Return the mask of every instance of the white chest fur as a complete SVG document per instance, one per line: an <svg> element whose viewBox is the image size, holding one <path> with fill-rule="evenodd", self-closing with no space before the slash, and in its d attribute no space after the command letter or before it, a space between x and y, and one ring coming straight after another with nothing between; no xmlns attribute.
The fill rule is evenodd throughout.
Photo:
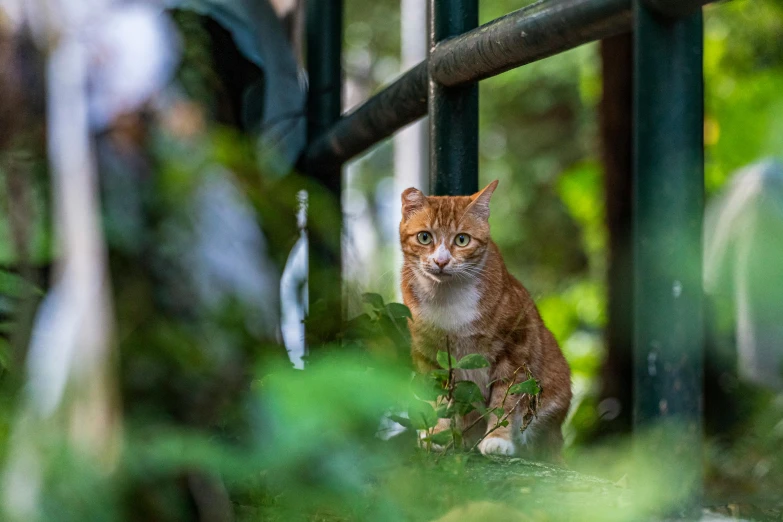
<svg viewBox="0 0 783 522"><path fill-rule="evenodd" d="M449 333L467 333L471 331L472 323L479 317L478 306L481 292L475 283L439 283L424 295L419 295L419 318L422 322Z"/></svg>

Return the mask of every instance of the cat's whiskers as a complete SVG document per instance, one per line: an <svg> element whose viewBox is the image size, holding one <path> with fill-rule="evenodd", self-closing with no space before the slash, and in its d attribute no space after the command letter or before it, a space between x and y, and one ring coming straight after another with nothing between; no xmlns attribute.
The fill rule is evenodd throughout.
<svg viewBox="0 0 783 522"><path fill-rule="evenodd" d="M467 271L473 273L483 274L486 269L484 268L486 267L481 267L473 265L462 265L460 268L465 271Z"/></svg>
<svg viewBox="0 0 783 522"><path fill-rule="evenodd" d="M454 272L455 277L459 279L471 281L478 281L479 279L478 275L474 274L467 270L460 269Z"/></svg>
<svg viewBox="0 0 783 522"><path fill-rule="evenodd" d="M469 265L462 265L459 271L462 273L473 276L477 279L485 275L486 270L484 267L480 267Z"/></svg>
<svg viewBox="0 0 783 522"><path fill-rule="evenodd" d="M467 289L477 288L481 282L480 278L474 275L464 272L455 273L455 279L459 280L460 284L461 284Z"/></svg>

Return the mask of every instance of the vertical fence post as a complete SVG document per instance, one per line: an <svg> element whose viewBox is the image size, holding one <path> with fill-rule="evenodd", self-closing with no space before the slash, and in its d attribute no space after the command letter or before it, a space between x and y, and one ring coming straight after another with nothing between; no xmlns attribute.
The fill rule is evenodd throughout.
<svg viewBox="0 0 783 522"><path fill-rule="evenodd" d="M342 259L341 252L342 222L341 207L342 171L341 166L306 165L309 176L321 184L326 190L326 197L311 193L308 197L308 220L329 220L333 226L309 227L308 241L309 249L309 310L306 332L308 345L333 341L337 338L341 327L342 297ZM307 63L309 84L307 105L308 139L310 143L334 124L341 117L342 97L341 53L343 28L343 0L307 0L306 5L307 51Z"/></svg>
<svg viewBox="0 0 783 522"><path fill-rule="evenodd" d="M616 414L604 416L599 420L597 436L627 434L631 432L633 404L633 367L632 360L633 316L633 271L631 237L632 232L633 112L633 35L628 33L601 40L601 55L603 90L600 108L601 155L604 168L605 220L609 235L607 278L607 324L605 334L607 352L602 371L601 400L616 401Z"/></svg>
<svg viewBox="0 0 783 522"><path fill-rule="evenodd" d="M430 132L430 190L432 195L467 195L478 191L478 87L476 83L458 87L442 87L430 75L428 91L428 100ZM429 24L429 46L430 54L439 41L475 28L478 24L478 0L428 0Z"/></svg>
<svg viewBox="0 0 783 522"><path fill-rule="evenodd" d="M703 172L703 34L701 12L680 18L668 18L653 11L644 0L634 0L635 75L634 184L633 235L634 257L634 301L635 429L640 433L652 427L652 440L644 439L644 452L659 459L668 482L667 488L682 495L676 505L662 507L672 515L697 516L699 512L701 477L701 419L703 358L703 315L701 270L702 256Z"/></svg>

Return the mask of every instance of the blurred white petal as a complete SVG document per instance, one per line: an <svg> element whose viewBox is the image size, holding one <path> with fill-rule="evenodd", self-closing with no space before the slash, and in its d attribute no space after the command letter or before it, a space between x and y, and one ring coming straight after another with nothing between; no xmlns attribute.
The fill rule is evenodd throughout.
<svg viewBox="0 0 783 522"><path fill-rule="evenodd" d="M118 115L136 110L167 84L175 70L179 57L179 41L173 25L163 11L162 6L142 2L115 5L109 0L42 0L36 1L14 0L0 0L0 8L10 21L13 31L27 25L43 49L64 39L79 43L84 47L88 62L87 67L90 122L94 128L103 129Z"/></svg>
<svg viewBox="0 0 783 522"><path fill-rule="evenodd" d="M118 115L135 110L166 85L174 71L178 60L178 43L172 25L159 9L141 4L121 5L109 11L87 33L87 43L91 58L90 79L90 114L92 124L99 128L105 127Z"/></svg>
<svg viewBox="0 0 783 522"><path fill-rule="evenodd" d="M277 270L269 260L266 241L257 223L254 211L246 197L233 181L229 172L218 170L206 177L193 200L194 236L185 250L194 283L201 299L211 309L225 304L228 299L237 299L247 311L246 321L249 330L254 334L266 339L277 339L279 335L279 297L278 293L279 277Z"/></svg>
<svg viewBox="0 0 783 522"><path fill-rule="evenodd" d="M22 22L24 15L22 0L0 0L0 23L7 21L13 31L17 31Z"/></svg>

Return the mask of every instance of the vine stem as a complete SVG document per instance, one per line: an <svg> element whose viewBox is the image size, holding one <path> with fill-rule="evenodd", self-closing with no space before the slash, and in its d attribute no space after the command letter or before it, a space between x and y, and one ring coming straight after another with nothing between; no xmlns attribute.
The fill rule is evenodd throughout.
<svg viewBox="0 0 783 522"><path fill-rule="evenodd" d="M504 406L506 401L509 394L510 388L514 383L516 379L517 374L522 367L518 367L515 371L512 377L511 383L507 387L503 400L501 403L501 407ZM487 411L481 415L464 430L462 431L466 432L472 428L480 421L486 417L490 414L492 410L487 409Z"/></svg>
<svg viewBox="0 0 783 522"><path fill-rule="evenodd" d="M514 412L524 398L524 396L530 394L524 394L509 411L504 412L504 415L497 420L496 424L483 435L472 447L470 451L472 451L477 448L480 443L488 436L495 431L500 428L502 423L507 420L510 415ZM510 391L516 380L519 371L523 369L524 365L515 369L511 379L510 379L500 406L505 409L505 404L508 398ZM466 431L473 427L480 420L491 413L494 410L489 410L481 416L464 431ZM525 366L526 375L530 373Z"/></svg>
<svg viewBox="0 0 783 522"><path fill-rule="evenodd" d="M454 379L454 371L452 363L452 358L449 339L450 338L446 337L446 345L448 365L448 391L446 403L447 412L452 402L455 384ZM452 435L452 439L451 443L456 449L457 445L456 424L455 414L450 414L450 427ZM444 447L444 452L447 450Z"/></svg>
<svg viewBox="0 0 783 522"><path fill-rule="evenodd" d="M488 436L495 431L500 428L502 423L509 417L518 406L524 398L524 394L516 403L512 409L504 414L502 418L498 420L495 426L486 432L473 446L470 451L475 450L482 441Z"/></svg>

